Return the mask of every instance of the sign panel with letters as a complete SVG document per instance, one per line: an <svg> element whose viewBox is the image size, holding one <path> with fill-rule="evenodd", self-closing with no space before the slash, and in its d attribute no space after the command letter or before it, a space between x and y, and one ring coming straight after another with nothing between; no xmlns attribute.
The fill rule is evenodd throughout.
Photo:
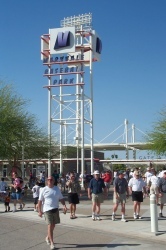
<svg viewBox="0 0 166 250"><path fill-rule="evenodd" d="M67 27L63 28L59 28L51 29L49 30L50 36L50 53L51 55L56 54L66 53L71 52L75 52L75 27Z"/></svg>

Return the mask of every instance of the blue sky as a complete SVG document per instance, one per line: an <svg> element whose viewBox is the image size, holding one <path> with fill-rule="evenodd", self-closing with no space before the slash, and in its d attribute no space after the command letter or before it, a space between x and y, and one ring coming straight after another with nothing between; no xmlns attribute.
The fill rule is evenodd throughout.
<svg viewBox="0 0 166 250"><path fill-rule="evenodd" d="M53 0L30 0L26 1L20 0L1 0L0 17L1 44L0 49L1 60L0 61L0 79L8 83L13 83L17 92L24 98L30 100L28 110L37 116L41 126L47 127L47 90L42 87L47 84L47 79L42 76L45 69L40 58L40 36L48 32L49 28L60 28L60 20L66 17L92 12L93 20L93 28L100 36L103 45L101 61L93 64L94 80L94 134L95 140L100 141L123 123L126 118L129 122L129 126L134 123L137 128L145 133L151 130L153 122L157 120L158 112L165 106L166 80L166 31L165 27L166 23L166 0L105 0L101 1L89 0L80 1L72 0L63 0L59 1ZM109 137L106 142L112 141L123 133L124 126L121 131L117 131L114 137ZM141 141L143 134L136 130L136 141ZM120 138L118 142L122 142L124 138ZM108 153L108 157L113 153Z"/></svg>

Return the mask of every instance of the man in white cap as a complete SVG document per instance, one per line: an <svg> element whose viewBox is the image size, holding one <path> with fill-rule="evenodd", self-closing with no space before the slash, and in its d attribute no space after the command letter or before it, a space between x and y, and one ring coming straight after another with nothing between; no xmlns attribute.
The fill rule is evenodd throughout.
<svg viewBox="0 0 166 250"><path fill-rule="evenodd" d="M100 204L103 203L104 198L103 195L103 190L106 197L107 192L107 188L105 186L104 181L101 177L100 179L100 174L98 170L95 171L94 172L94 178L92 179L91 180L88 187L88 198L91 199L92 199L92 220L96 220L95 219L100 221Z"/></svg>

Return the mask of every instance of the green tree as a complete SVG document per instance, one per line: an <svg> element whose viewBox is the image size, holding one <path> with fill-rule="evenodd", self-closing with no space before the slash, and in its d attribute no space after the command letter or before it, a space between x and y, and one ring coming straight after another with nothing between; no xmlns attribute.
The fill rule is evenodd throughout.
<svg viewBox="0 0 166 250"><path fill-rule="evenodd" d="M163 108L159 113L159 117L157 121L155 123L154 121L152 132L151 130L148 134L147 132L148 137L146 137L146 139L149 143L149 150L153 151L156 155L160 155L162 156L166 155L166 108Z"/></svg>
<svg viewBox="0 0 166 250"><path fill-rule="evenodd" d="M38 127L37 122L35 116L30 114L26 111L26 107L29 102L25 100L13 91L13 85L6 85L2 82L0 82L0 159L5 159L13 162L14 165L16 165L18 160L22 159L22 147L24 147L24 159L39 159L48 157L48 151L50 148L51 154L51 158L59 155L59 148L57 144L54 140L51 140L51 145L48 144L48 138L47 134L43 129Z"/></svg>

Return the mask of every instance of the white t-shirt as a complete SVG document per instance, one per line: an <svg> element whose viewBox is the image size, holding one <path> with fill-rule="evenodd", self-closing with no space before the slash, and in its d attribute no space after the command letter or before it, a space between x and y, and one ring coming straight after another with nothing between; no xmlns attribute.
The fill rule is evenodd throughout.
<svg viewBox="0 0 166 250"><path fill-rule="evenodd" d="M114 171L114 178L118 177L117 176L117 171Z"/></svg>
<svg viewBox="0 0 166 250"><path fill-rule="evenodd" d="M36 185L32 188L33 196L33 198L35 198L39 197L39 192L40 186Z"/></svg>
<svg viewBox="0 0 166 250"><path fill-rule="evenodd" d="M147 171L145 174L146 180L148 184L150 179L153 175L152 174L152 173Z"/></svg>
<svg viewBox="0 0 166 250"><path fill-rule="evenodd" d="M164 173L165 171L166 173L166 170L164 170L160 172L158 176L160 178L162 178Z"/></svg>
<svg viewBox="0 0 166 250"><path fill-rule="evenodd" d="M158 181L158 177L154 175L150 177L149 181L151 181L151 185L153 185L157 186Z"/></svg>
<svg viewBox="0 0 166 250"><path fill-rule="evenodd" d="M7 183L3 181L0 181L0 191L5 191L7 187Z"/></svg>
<svg viewBox="0 0 166 250"><path fill-rule="evenodd" d="M137 179L134 177L130 179L128 185L130 187L132 187L132 191L142 191L143 187L147 186L146 185L146 184L141 178Z"/></svg>
<svg viewBox="0 0 166 250"><path fill-rule="evenodd" d="M124 177L127 181L128 180L128 176L125 172Z"/></svg>
<svg viewBox="0 0 166 250"><path fill-rule="evenodd" d="M54 186L53 188L49 188L48 186L45 187L41 189L43 190L40 190L39 196L39 200L43 202L43 212L45 212L59 207L59 200L63 199L63 196L58 186Z"/></svg>
<svg viewBox="0 0 166 250"><path fill-rule="evenodd" d="M86 174L80 174L80 176L78 177L85 179L86 178Z"/></svg>
<svg viewBox="0 0 166 250"><path fill-rule="evenodd" d="M134 172L132 170L129 174L129 177L132 178L133 178L134 174Z"/></svg>

